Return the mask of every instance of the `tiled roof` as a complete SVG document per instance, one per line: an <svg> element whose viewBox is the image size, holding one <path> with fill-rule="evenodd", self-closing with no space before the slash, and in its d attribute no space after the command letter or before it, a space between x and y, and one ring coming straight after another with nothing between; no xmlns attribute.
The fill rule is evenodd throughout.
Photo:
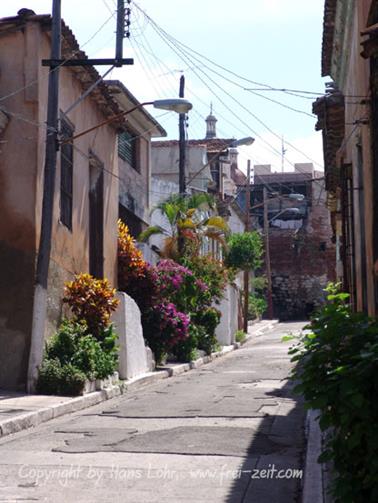
<svg viewBox="0 0 378 503"><path fill-rule="evenodd" d="M0 32L16 31L24 29L27 22L36 22L40 23L42 28L47 31L51 30L51 14L36 15L32 10L26 9L20 9L19 15L0 19ZM102 113L108 118L123 112L111 95L107 86L104 82L100 82L93 90L90 95L96 102ZM71 30L62 19L62 45L61 50L63 59L89 59L85 52L81 50L79 44ZM79 80L84 90L88 89L93 83L100 79L100 75L93 66L79 67L81 66L74 66L69 68ZM110 124L118 125L125 120L121 119Z"/></svg>
<svg viewBox="0 0 378 503"><path fill-rule="evenodd" d="M313 113L318 116L318 121L316 125L316 130L323 130L327 132L323 136L323 146L325 170L326 188L327 191L336 191L339 181L339 172L336 161L336 155L343 142L345 134L345 110L344 97L340 91L334 91L333 93L317 99L313 104Z"/></svg>
<svg viewBox="0 0 378 503"><path fill-rule="evenodd" d="M246 185L247 179L246 175L237 167L238 166L233 165L231 167L231 177L235 184L239 186L244 185L242 186Z"/></svg>
<svg viewBox="0 0 378 503"><path fill-rule="evenodd" d="M325 0L324 12L323 27L322 57L321 68L322 66L322 76L329 76L331 72L332 51L333 49L334 33L336 16L336 12L337 4L338 0Z"/></svg>
<svg viewBox="0 0 378 503"><path fill-rule="evenodd" d="M232 143L235 139L223 139L214 138L210 139L190 140L189 139L186 143L187 146L203 146L207 148L208 152L218 152L227 149ZM153 141L152 144L153 147L166 147L177 146L179 142L178 140L166 140L160 141Z"/></svg>

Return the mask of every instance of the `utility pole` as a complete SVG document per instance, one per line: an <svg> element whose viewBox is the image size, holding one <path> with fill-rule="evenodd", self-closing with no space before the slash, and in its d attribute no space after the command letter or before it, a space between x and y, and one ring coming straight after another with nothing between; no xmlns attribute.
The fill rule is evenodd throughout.
<svg viewBox="0 0 378 503"><path fill-rule="evenodd" d="M59 86L59 71L61 66L78 66L111 65L119 67L123 65L133 65L133 58L123 58L123 38L129 37L130 15L130 8L124 9L125 0L117 0L117 30L115 59L79 59L73 58L61 59L61 0L52 0L51 43L51 59L42 60L42 65L50 68L48 84L45 160L44 169L44 178L41 223L41 229L37 259L36 274L34 290L32 327L27 382L27 391L34 392L38 373L38 367L42 361L47 304L47 290L51 248L53 212L55 189L55 182L57 158L57 152L59 148L58 136ZM71 106L69 110L82 101L83 96ZM130 5L130 0L125 1ZM98 79L97 84L103 79Z"/></svg>
<svg viewBox="0 0 378 503"><path fill-rule="evenodd" d="M186 155L186 148L185 129L186 113L180 113L179 116L179 191L180 195L184 196L186 192L185 167ZM179 96L180 98L184 98L185 80L184 75L181 75L180 79Z"/></svg>
<svg viewBox="0 0 378 503"><path fill-rule="evenodd" d="M43 351L45 324L47 304L47 294L48 272L50 260L55 181L58 141L58 111L59 89L59 67L57 66L49 72L48 91L47 124L45 154L43 195L40 238L38 251L36 273L33 308L33 316L27 387L29 392L34 391L40 363ZM51 60L60 60L61 54L61 0L53 0L52 13L51 46Z"/></svg>
<svg viewBox="0 0 378 503"><path fill-rule="evenodd" d="M248 319L249 297L249 279L250 271L245 269L244 274L244 308L243 331L248 334ZM248 160L247 167L247 173L246 196L246 204L245 227L245 232L249 232L250 228L250 197L251 189L250 185L251 173L251 162L252 161Z"/></svg>
<svg viewBox="0 0 378 503"><path fill-rule="evenodd" d="M273 312L272 289L272 280L271 265L270 256L269 233L268 206L267 190L265 186L263 189L263 193L264 223L265 247L265 261L266 265L267 287L268 319L273 319Z"/></svg>

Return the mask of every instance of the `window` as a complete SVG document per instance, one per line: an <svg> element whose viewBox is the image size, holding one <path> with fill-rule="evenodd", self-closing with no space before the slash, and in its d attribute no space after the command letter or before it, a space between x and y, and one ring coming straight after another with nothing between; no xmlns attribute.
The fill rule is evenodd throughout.
<svg viewBox="0 0 378 503"><path fill-rule="evenodd" d="M73 137L74 128L66 121L62 119L61 124L61 132L62 136L61 153L60 157L61 161L61 172L60 195L60 220L68 229L72 230L72 218L73 196L73 146L72 142L64 143L64 140Z"/></svg>
<svg viewBox="0 0 378 503"><path fill-rule="evenodd" d="M132 167L139 172L140 170L138 155L138 140L133 132L125 130L118 134L118 153L119 157L128 163Z"/></svg>

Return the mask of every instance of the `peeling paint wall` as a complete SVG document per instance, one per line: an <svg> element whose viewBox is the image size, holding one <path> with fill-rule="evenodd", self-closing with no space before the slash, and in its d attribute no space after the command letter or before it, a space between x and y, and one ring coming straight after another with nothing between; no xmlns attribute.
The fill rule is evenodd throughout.
<svg viewBox="0 0 378 503"><path fill-rule="evenodd" d="M47 101L48 69L40 65L41 59L49 57L50 47L49 37L36 22L28 22L24 30L2 35L0 50L0 96L10 94L16 89L25 88L4 101L4 109L18 114L22 119L12 115L6 128L1 137L0 174L0 388L23 389L25 384L30 342L36 255L39 239L41 220L45 147ZM49 275L47 320L45 335L49 336L54 331L62 313L62 300L64 282L79 272L89 272L89 152L94 152L104 165L104 273L112 285L116 287L117 271L118 166L116 130L107 125L75 141L73 168L73 207L72 232L60 222L60 155L58 151L53 221L53 235ZM104 115L92 98L88 97L68 115L77 133L104 121ZM82 86L69 68L61 68L59 110L65 111L83 92Z"/></svg>

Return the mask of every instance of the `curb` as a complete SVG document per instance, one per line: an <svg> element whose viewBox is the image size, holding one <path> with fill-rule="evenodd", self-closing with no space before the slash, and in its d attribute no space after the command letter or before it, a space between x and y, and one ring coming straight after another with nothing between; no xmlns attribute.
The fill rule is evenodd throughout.
<svg viewBox="0 0 378 503"><path fill-rule="evenodd" d="M171 367L159 367L156 371L147 373L142 375L101 390L92 392L82 396L72 398L69 402L59 404L22 414L10 419L0 422L0 439L8 435L19 432L26 429L31 428L55 418L84 409L124 394L128 391L136 391L154 383L170 377L179 375L194 369L197 369L242 347L248 340L257 335L262 335L263 332L273 327L279 320L273 320L272 324L263 327L259 330L253 333L249 333L243 342L236 342L232 345L226 346L221 350L187 363L177 364Z"/></svg>
<svg viewBox="0 0 378 503"><path fill-rule="evenodd" d="M279 323L279 320L265 320L270 322L267 324L247 335L246 340L254 336L260 336L264 334L264 332L271 330L273 327ZM249 324L249 329L253 328L254 324L250 325Z"/></svg>
<svg viewBox="0 0 378 503"><path fill-rule="evenodd" d="M321 453L322 434L318 422L316 418L318 414L316 410L308 410L306 418L306 436L307 442L305 458L305 464L304 477L302 491L302 503L323 503L323 476L322 465L317 462L317 460Z"/></svg>

